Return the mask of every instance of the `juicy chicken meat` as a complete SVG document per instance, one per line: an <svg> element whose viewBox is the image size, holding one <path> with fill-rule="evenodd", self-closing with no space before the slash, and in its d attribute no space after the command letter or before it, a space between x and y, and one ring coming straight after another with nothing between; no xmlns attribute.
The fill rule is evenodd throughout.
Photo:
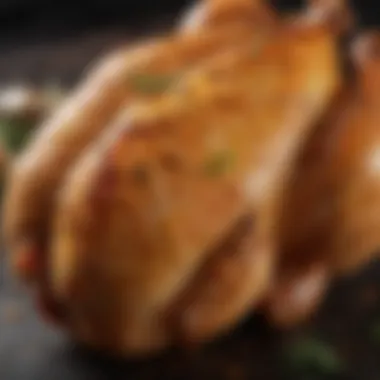
<svg viewBox="0 0 380 380"><path fill-rule="evenodd" d="M290 183L283 206L281 240L283 250L279 264L279 273L267 305L270 319L278 325L289 327L299 322L316 310L332 278L339 275L347 275L367 264L378 252L380 241L378 230L380 223L380 137L379 130L380 110L379 106L380 82L380 32L369 31L356 38L353 44L351 58L355 73L353 77L337 95L335 100L305 146L294 168L293 179Z"/></svg>

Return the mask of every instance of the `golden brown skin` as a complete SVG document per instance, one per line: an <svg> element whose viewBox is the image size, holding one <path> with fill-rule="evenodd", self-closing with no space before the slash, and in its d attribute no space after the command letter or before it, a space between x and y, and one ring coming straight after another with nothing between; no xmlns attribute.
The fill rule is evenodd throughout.
<svg viewBox="0 0 380 380"><path fill-rule="evenodd" d="M82 156L68 176L58 201L52 235L50 272L54 294L65 306L68 327L77 338L95 347L106 348L125 355L146 353L183 341L201 342L227 330L243 317L265 295L272 280L274 230L280 201L294 157L309 131L330 101L340 82L340 70L335 37L324 26L294 25L290 24L267 36L261 45L252 51L252 42L214 57L207 63L187 72L176 86L172 87L159 99L136 101L126 108L116 121ZM243 235L233 239L235 227L239 231L239 223L243 223ZM232 239L231 245L222 245L226 236Z"/></svg>
<svg viewBox="0 0 380 380"><path fill-rule="evenodd" d="M49 232L51 211L54 207L56 194L67 172L87 145L99 135L117 115L119 109L126 106L132 99L158 97L166 88L160 90L168 77L174 76L173 83L186 70L219 51L254 39L255 34L260 36L261 27L243 23L212 28L207 32L161 38L116 53L106 59L89 72L88 77L69 99L42 127L26 150L17 161L10 177L6 195L4 224L6 241L17 270L22 277L33 280L40 275L41 269L37 257L44 249ZM153 76L153 89L141 90L141 86L150 87L146 83L146 76ZM252 3L253 9L257 5Z"/></svg>
<svg viewBox="0 0 380 380"><path fill-rule="evenodd" d="M380 47L380 34L376 32L368 32L357 38L354 44L353 58L356 73L352 83L348 83L332 105L330 110L306 146L294 171L294 178L288 192L289 196L284 206L282 237L283 255L279 265L280 276L269 302L269 315L271 320L281 326L290 326L301 321L312 314L322 300L331 278L336 275L349 274L368 263L377 253L380 246L380 237L378 230L380 223L380 182L379 151L380 135L379 130L380 110L379 106L380 80L380 60L378 52Z"/></svg>

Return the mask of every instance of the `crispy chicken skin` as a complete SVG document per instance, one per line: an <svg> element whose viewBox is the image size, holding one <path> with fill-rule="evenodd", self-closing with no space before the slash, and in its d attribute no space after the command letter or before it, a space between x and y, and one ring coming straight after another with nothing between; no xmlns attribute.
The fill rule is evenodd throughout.
<svg viewBox="0 0 380 380"><path fill-rule="evenodd" d="M119 111L127 107L131 100L159 97L166 88L187 70L219 51L242 44L250 40L255 44L255 36L260 38L262 29L258 24L241 22L237 24L216 25L207 31L187 33L182 34L181 30L173 36L162 37L115 53L105 59L88 73L87 78L54 115L46 121L22 155L18 159L13 168L8 185L4 223L5 237L17 270L26 279L35 280L41 271L37 257L45 248L45 243L50 232L51 211L54 207L57 192L67 172L85 148L89 144L116 118ZM205 22L197 22L201 26L206 28L208 18L217 19L218 6L207 11ZM252 2L252 13L258 16L258 5L263 9L261 2ZM225 4L233 11L235 4L230 0L225 0L217 4Z"/></svg>
<svg viewBox="0 0 380 380"><path fill-rule="evenodd" d="M50 248L51 262L50 272L54 295L65 305L67 322L78 338L94 346L111 349L125 354L144 353L183 340L198 342L208 339L232 326L255 304L263 297L270 283L274 250L272 233L283 188L293 157L335 92L340 82L340 70L335 36L323 27L290 24L267 36L260 46L253 46L251 41L241 48L224 52L186 74L159 99L135 101L121 113L116 121L79 159L67 178L57 204ZM238 242L219 249L224 237L229 235L242 219L245 231ZM189 300L178 309L175 303Z"/></svg>
<svg viewBox="0 0 380 380"><path fill-rule="evenodd" d="M282 221L282 242L283 250L279 266L280 273L268 307L271 320L280 326L291 326L313 313L322 299L332 276L349 274L368 263L378 251L380 240L378 229L380 222L379 129L380 111L379 105L380 81L380 61L378 53L380 46L380 33L370 31L356 38L353 44L351 58L355 71L354 77L337 96L326 115L306 145L294 169L294 177L288 190Z"/></svg>

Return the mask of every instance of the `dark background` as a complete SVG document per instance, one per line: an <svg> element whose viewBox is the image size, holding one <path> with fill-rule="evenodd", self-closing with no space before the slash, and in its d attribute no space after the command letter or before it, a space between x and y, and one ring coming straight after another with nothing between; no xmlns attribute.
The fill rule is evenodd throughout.
<svg viewBox="0 0 380 380"><path fill-rule="evenodd" d="M1 0L0 5L0 31L8 31L10 35L26 36L37 32L41 35L45 33L57 35L71 33L88 28L97 29L112 26L128 27L128 25L148 16L159 16L168 12L175 13L186 5L191 3L191 0L79 0L72 1L52 0ZM360 12L366 23L374 24L378 22L378 11L380 6L377 0L354 0L352 2ZM299 0L274 0L271 2L278 7L293 8L303 3ZM2 40L5 34L2 33Z"/></svg>
<svg viewBox="0 0 380 380"><path fill-rule="evenodd" d="M192 2L188 0L55 0L0 0L0 83L24 80L42 82L58 78L69 84L75 83L86 64L104 52L124 43L133 37L148 34L155 30L169 27L181 10ZM361 25L371 26L380 23L380 3L376 0L357 0L353 2L358 12ZM299 6L303 2L295 0L273 0L274 5L282 9L290 9Z"/></svg>
<svg viewBox="0 0 380 380"><path fill-rule="evenodd" d="M380 264L375 264L370 268L354 278L337 283L316 318L295 331L284 334L273 332L257 317L246 322L233 334L195 352L172 352L145 362L132 362L108 359L69 344L60 334L44 325L33 312L33 307L24 290L14 286L8 274L0 281L0 380L93 380L188 379L257 380L298 379L312 380L319 379L380 380ZM40 83L57 79L68 85L75 83L88 63L104 52L137 37L170 27L179 13L189 2L177 0L104 0L92 1L0 0L0 85L20 81ZM331 345L343 359L343 369L337 374L307 375L289 370L285 356L294 349L294 341L305 336L314 337ZM380 2L375 0L357 0L354 4L358 14L361 28L380 25ZM290 9L300 5L299 1L276 0L274 4L283 9Z"/></svg>

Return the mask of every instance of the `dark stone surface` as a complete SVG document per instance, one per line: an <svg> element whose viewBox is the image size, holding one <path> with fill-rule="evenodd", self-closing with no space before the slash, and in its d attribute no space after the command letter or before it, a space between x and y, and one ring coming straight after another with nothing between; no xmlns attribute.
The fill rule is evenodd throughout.
<svg viewBox="0 0 380 380"><path fill-rule="evenodd" d="M281 334L272 330L258 317L249 320L228 336L212 344L191 352L173 351L145 361L133 362L109 358L73 345L62 335L41 321L36 315L27 293L11 280L8 274L2 282L0 288L0 380L99 380L122 379L146 380L177 379L209 379L232 380L254 379L271 380L326 379L375 380L380 378L380 337L373 336L373 328L380 323L380 263L373 265L359 276L336 285L315 319L308 324L286 334ZM294 341L304 336L316 338L331 345L343 363L341 371L334 376L304 376L289 370L285 357L289 350L294 350Z"/></svg>

